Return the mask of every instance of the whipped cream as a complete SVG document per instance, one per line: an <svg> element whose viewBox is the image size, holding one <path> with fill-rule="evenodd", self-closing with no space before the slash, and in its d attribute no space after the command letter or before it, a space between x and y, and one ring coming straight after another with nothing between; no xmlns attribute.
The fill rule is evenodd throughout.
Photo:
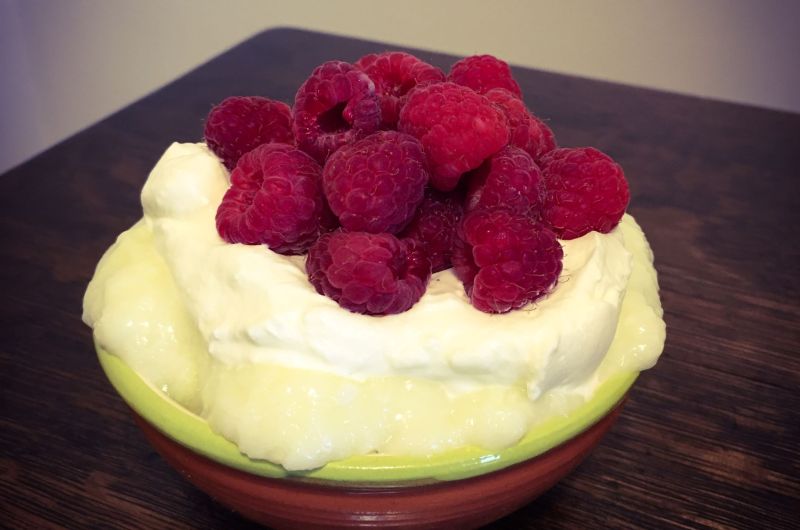
<svg viewBox="0 0 800 530"><path fill-rule="evenodd" d="M587 399L595 388L614 373L639 371L652 366L663 348L664 328L652 255L642 232L628 214L610 234L593 233L565 242L563 270L553 293L525 308L502 315L484 314L471 306L460 282L449 269L435 274L420 302L404 313L379 317L350 313L313 289L304 272L304 257L281 256L264 247L224 243L215 228L215 212L229 184L226 168L202 143L171 145L151 173L142 191L143 220L122 236L102 260L84 299L84 320L93 327L99 345L122 358L150 382L207 419L215 429L236 442L247 455L276 461L291 469L308 469L334 459L374 451L431 452L468 443L497 447L513 444L530 426L558 408L542 409L542 396L556 392ZM327 426L336 417L362 433L361 437L337 437L335 425L315 436L300 432L308 427L306 415ZM301 389L312 408L301 411L274 396L282 390ZM282 441L267 433L269 428L245 424L267 416L288 422ZM443 418L460 407L479 424L471 433ZM361 413L361 419L322 406L326 396ZM505 403L504 411L467 412L478 403ZM417 427L410 426L408 403L417 402ZM380 397L388 392L403 401L405 409ZM436 418L420 419L426 406ZM431 435L431 424L447 424Z"/></svg>

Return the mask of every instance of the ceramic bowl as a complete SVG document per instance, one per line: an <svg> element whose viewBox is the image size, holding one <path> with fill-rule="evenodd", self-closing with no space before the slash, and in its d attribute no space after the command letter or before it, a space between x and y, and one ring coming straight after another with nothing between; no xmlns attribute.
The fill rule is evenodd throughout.
<svg viewBox="0 0 800 530"><path fill-rule="evenodd" d="M373 454L348 458L311 471L290 473L273 463L250 459L239 452L235 445L213 432L205 421L170 400L143 380L118 358L98 349L100 362L111 383L134 412L134 417L149 441L165 460L191 482L221 503L250 519L277 529L367 528L371 527L428 529L441 528L476 528L510 513L533 500L570 472L595 447L617 418L626 395L638 374L624 374L610 380L600 387L591 400L565 416L550 419L536 426L514 446L494 452L474 447L456 449L431 457L415 457Z"/></svg>

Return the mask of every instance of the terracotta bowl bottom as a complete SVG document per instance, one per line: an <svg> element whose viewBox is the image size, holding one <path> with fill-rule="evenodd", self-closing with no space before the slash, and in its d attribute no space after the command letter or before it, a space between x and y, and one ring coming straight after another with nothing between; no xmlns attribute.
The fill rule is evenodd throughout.
<svg viewBox="0 0 800 530"><path fill-rule="evenodd" d="M195 453L164 435L134 412L135 419L150 442L166 461L196 486L221 503L249 519L277 529L322 529L379 527L401 529L475 528L489 523L525 505L550 488L579 464L598 443L618 417L622 405L622 402L591 427L564 443L537 457L503 469L466 479L428 483L362 484L295 478L266 478L227 467Z"/></svg>

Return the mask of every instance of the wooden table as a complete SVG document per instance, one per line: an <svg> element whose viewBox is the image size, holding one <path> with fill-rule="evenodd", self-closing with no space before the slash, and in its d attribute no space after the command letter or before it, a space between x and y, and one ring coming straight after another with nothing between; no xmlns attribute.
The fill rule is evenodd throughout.
<svg viewBox="0 0 800 530"><path fill-rule="evenodd" d="M639 378L621 419L603 443L573 474L535 502L491 526L495 528L797 528L800 523L800 259L800 116L529 70L514 69L530 108L549 120L562 146L594 145L615 157L625 169L632 192L631 211L643 226L655 251L668 330L666 349L658 365ZM88 329L80 321L82 295L96 263L117 234L141 217L139 191L152 165L172 140L200 140L204 117L212 104L234 94L260 94L290 102L297 87L317 64L333 58L353 61L365 53L386 50L386 45L281 28L263 33L0 177L0 283L4 291L0 308L0 526L15 528L243 528L251 524L222 507L182 479L149 447L98 366ZM446 70L455 58L420 52L420 56Z"/></svg>

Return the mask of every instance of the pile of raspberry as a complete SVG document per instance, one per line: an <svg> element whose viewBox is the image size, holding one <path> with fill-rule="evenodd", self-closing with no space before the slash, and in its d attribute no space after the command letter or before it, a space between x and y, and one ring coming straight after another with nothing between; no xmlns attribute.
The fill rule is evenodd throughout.
<svg viewBox="0 0 800 530"><path fill-rule="evenodd" d="M576 238L593 231L608 233L619 223L629 201L629 191L622 169L609 156L591 147L558 148L552 130L527 108L508 64L490 55L468 57L453 64L449 74L403 51L366 55L354 63L330 61L318 66L298 89L293 106L259 96L230 97L212 109L205 124L205 142L230 171L230 185L217 211L216 223L219 234L228 243L266 246L280 254L307 254L306 272L316 290L350 311L382 316L406 311L422 297L432 273L452 268L474 307L487 313L503 313L524 307L546 295L555 287L562 269L563 252L559 241Z"/></svg>

